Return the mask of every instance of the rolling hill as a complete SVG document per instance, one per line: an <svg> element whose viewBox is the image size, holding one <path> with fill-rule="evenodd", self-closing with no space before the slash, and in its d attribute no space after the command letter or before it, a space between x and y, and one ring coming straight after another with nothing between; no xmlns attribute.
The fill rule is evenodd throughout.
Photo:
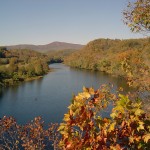
<svg viewBox="0 0 150 150"><path fill-rule="evenodd" d="M8 50L17 49L27 49L34 50L39 52L43 52L43 53L45 52L57 50L68 49L80 49L85 45L75 44L63 42L56 42L58 41L54 42L44 45L33 45L25 44L17 45L5 46Z"/></svg>

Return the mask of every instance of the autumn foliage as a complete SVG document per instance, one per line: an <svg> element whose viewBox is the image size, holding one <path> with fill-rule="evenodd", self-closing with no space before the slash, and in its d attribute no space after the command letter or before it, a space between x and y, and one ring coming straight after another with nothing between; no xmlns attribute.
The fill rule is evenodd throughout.
<svg viewBox="0 0 150 150"><path fill-rule="evenodd" d="M36 150L52 149L56 150L60 149L69 150L111 150L132 149L130 150L141 149L139 150L148 149L150 145L150 121L148 116L142 109L142 103L138 100L133 98L130 94L127 95L119 94L120 92L113 94L108 86L101 86L97 91L92 88L83 88L83 92L73 97L71 105L68 108L68 112L64 116L64 122L59 125L57 124L50 124L47 130L44 126L44 123L40 117L36 117L33 121L23 126L17 124L15 120L11 117L3 117L0 121L0 150L4 150L8 149L15 150L23 149L28 150Z"/></svg>
<svg viewBox="0 0 150 150"><path fill-rule="evenodd" d="M123 78L128 80L128 81L132 87L143 88L144 86L144 89L149 90L150 88L150 82L149 78L150 74L150 53L149 46L150 48L150 43L148 38L144 38L146 39L139 39L121 40L101 39L97 39L88 43L84 48L64 58L64 63L72 67L97 71L106 72L106 73L111 74L118 77L123 77Z"/></svg>
<svg viewBox="0 0 150 150"><path fill-rule="evenodd" d="M21 149L30 150L46 150L50 149L59 150L59 149L66 150L138 150L149 150L150 146L150 123L149 114L146 114L142 108L142 101L134 95L128 94L121 94L121 91L114 93L111 90L108 86L101 86L97 91L92 88L88 88L84 87L82 92L72 98L72 102L68 108L68 113L64 114L64 120L60 125L51 123L48 128L44 128L44 123L41 117L37 117L32 121L25 125L18 125L16 121L13 117L4 117L0 119L0 150L17 150ZM149 54L150 39L133 40L119 40L99 39L89 43L87 46L80 51L73 54L65 58L65 62L71 66L80 68L96 70L102 71L120 76L127 77L129 84L141 87L149 92L150 86L150 82L149 78L150 72L150 52ZM132 31L138 32L142 31L146 32L150 32L150 0L138 0L135 2L129 4L124 12L124 22L130 27ZM28 71L27 75L42 74L41 67L34 70L32 66L26 62L25 63ZM17 63L14 59L10 59L10 65L13 71L16 70L17 74L17 67L13 67ZM1 64L8 64L8 59L2 59ZM5 57L1 51L0 56L1 58ZM18 58L21 55L17 51ZM16 74L13 74L14 78L16 79ZM20 72L23 73L20 65L20 69ZM0 72L1 77L3 72ZM38 70L36 74L35 70Z"/></svg>
<svg viewBox="0 0 150 150"><path fill-rule="evenodd" d="M74 98L71 105L68 107L69 109L68 113L64 115L64 123L60 124L59 130L62 135L62 138L60 142L60 146L64 149L69 150L81 150L85 149L90 150L104 150L109 149L113 150L130 149L148 149L150 142L150 135L149 130L150 132L149 120L144 112L141 108L141 102L134 102L130 100L128 95L120 95L122 94L116 95L112 94L106 87L103 87L95 92L93 88L84 88L82 93L80 93L76 96ZM114 106L110 114L110 116L106 117L101 117L101 112L109 111L110 105Z"/></svg>
<svg viewBox="0 0 150 150"><path fill-rule="evenodd" d="M134 2L129 2L127 7L125 11L124 9L123 16L124 14L124 20L125 24L127 24L132 31L137 32L145 32L147 35L150 31L150 0L137 0Z"/></svg>
<svg viewBox="0 0 150 150"><path fill-rule="evenodd" d="M55 150L58 149L59 135L57 130L58 126L58 124L53 124L51 123L48 128L49 129L44 129L44 123L41 117L37 117L32 121L26 125L22 126L17 124L14 118L12 117L8 117L4 116L0 121L0 150L18 150L22 149L27 150L35 150L52 149L54 148Z"/></svg>

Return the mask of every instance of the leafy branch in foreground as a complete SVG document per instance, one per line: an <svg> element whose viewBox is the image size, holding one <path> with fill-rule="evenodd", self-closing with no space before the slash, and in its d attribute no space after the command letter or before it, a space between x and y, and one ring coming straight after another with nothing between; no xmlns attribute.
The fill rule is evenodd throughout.
<svg viewBox="0 0 150 150"><path fill-rule="evenodd" d="M59 125L51 123L48 129L44 129L44 123L40 117L36 117L33 121L23 126L17 124L14 118L10 117L3 117L0 121L0 150L17 150L21 149L30 150L45 150L52 149L57 150L61 149L66 150L123 150L121 149L133 150L137 149L142 150L147 150L150 146L150 122L149 118L146 113L142 109L142 102L135 100L129 98L132 96L128 95L119 94L113 94L108 86L102 86L96 91L92 88L83 88L83 92L78 94L77 96L74 96L68 112L64 116L64 122ZM106 111L108 115L103 115Z"/></svg>
<svg viewBox="0 0 150 150"><path fill-rule="evenodd" d="M0 121L0 150L18 150L22 149L29 150L34 150L38 149L39 150L48 149L46 150L54 148L54 150L58 150L59 134L57 130L58 126L58 124L50 124L48 129L44 129L44 123L41 118L42 117L37 117L32 121L26 125L24 126L19 126L16 122L14 118L4 116Z"/></svg>
<svg viewBox="0 0 150 150"><path fill-rule="evenodd" d="M59 130L62 136L60 143L60 148L68 150L79 150L77 149L84 150L84 149L91 150L104 150L109 149L113 150L130 149L147 149L150 145L150 123L145 113L141 108L141 102L134 102L129 99L128 95L123 95L119 94L116 96L110 92L110 90L105 87L103 87L95 92L93 88L83 88L83 92L74 97L72 104L68 107L69 109L68 113L64 115L64 123L61 123ZM101 111L107 110L109 105L114 105L112 112L109 117L101 117Z"/></svg>
<svg viewBox="0 0 150 150"><path fill-rule="evenodd" d="M129 3L126 10L125 9L123 13L124 17L124 21L126 25L127 24L132 31L139 32L143 32L150 33L150 0L137 0L134 2L129 2Z"/></svg>

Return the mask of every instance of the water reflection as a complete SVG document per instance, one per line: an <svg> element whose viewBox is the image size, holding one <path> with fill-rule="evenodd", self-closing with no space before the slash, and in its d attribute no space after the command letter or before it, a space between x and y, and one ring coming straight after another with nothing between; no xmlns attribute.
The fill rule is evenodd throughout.
<svg viewBox="0 0 150 150"><path fill-rule="evenodd" d="M9 87L4 89L0 91L0 118L5 115L11 115L15 117L19 123L23 124L28 122L37 116L42 116L46 123L53 122L62 122L63 114L67 112L67 108L72 98L73 93L76 94L81 91L83 86L89 87L93 86L95 88L99 88L101 84L112 83L115 89L121 86L127 91L129 89L123 80L113 77L104 73L85 70L73 69L66 66L62 64L54 64L49 67L54 69L53 71L44 76L45 77L38 80L36 80L23 83L18 86Z"/></svg>
<svg viewBox="0 0 150 150"><path fill-rule="evenodd" d="M4 89L0 88L0 102L2 100L3 94L3 90Z"/></svg>

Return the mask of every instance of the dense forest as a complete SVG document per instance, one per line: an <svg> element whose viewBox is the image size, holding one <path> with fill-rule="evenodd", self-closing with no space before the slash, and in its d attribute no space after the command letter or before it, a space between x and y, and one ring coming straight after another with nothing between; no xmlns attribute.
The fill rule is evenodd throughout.
<svg viewBox="0 0 150 150"><path fill-rule="evenodd" d="M64 59L64 63L72 67L75 67L85 69L89 69L97 71L102 71L116 76L128 78L128 82L129 81L135 82L132 85L136 87L139 86L144 85L147 89L150 85L150 79L148 78L150 75L150 41L149 37L144 39L134 39L122 40L114 39L116 40L108 39L98 39L90 42L81 50L75 52Z"/></svg>
<svg viewBox="0 0 150 150"><path fill-rule="evenodd" d="M45 74L49 71L48 62L48 57L45 55L38 52L36 52L32 50L8 50L4 47L1 47L0 50L0 86L5 86L12 85L21 81L29 80L33 79L38 78Z"/></svg>
<svg viewBox="0 0 150 150"><path fill-rule="evenodd" d="M50 63L60 63L64 61L64 58L68 56L77 51L79 50L75 49L62 49L64 50L60 50L50 51L46 53L50 61Z"/></svg>

